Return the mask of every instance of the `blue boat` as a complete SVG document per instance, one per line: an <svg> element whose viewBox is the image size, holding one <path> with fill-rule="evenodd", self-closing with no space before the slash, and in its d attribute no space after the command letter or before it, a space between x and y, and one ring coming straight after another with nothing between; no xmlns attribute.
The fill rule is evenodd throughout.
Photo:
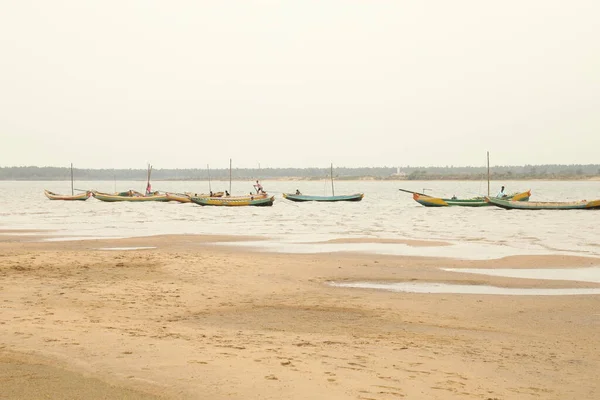
<svg viewBox="0 0 600 400"><path fill-rule="evenodd" d="M360 193L349 195L325 196L299 195L288 193L283 193L283 197L286 199L297 202L315 201L320 202L327 202L350 201L361 201L365 194Z"/></svg>
<svg viewBox="0 0 600 400"><path fill-rule="evenodd" d="M304 195L297 191L295 194L287 193L283 193L283 197L286 199L297 202L315 201L320 202L328 202L351 201L361 201L365 195L363 193L359 193L348 195L335 195L335 191L333 179L333 166L331 163L331 176L332 196L322 196Z"/></svg>

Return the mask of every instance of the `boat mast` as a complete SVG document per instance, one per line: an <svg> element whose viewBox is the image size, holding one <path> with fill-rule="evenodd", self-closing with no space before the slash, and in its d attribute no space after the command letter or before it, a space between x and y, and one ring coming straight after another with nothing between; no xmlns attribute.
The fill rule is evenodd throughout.
<svg viewBox="0 0 600 400"><path fill-rule="evenodd" d="M149 163L148 165L147 178L147 183L146 187L144 191L145 194L147 190L147 189L150 184L150 179L151 175L152 167Z"/></svg>
<svg viewBox="0 0 600 400"><path fill-rule="evenodd" d="M74 191L73 174L73 165L71 162L71 182L72 196L74 195Z"/></svg>
<svg viewBox="0 0 600 400"><path fill-rule="evenodd" d="M488 198L490 195L490 175L489 158L489 150L487 153L487 192Z"/></svg>
<svg viewBox="0 0 600 400"><path fill-rule="evenodd" d="M207 163L208 179L209 187L209 191L212 192L211 186L210 171L209 166Z"/></svg>
<svg viewBox="0 0 600 400"><path fill-rule="evenodd" d="M230 157L230 163L229 180L229 192L231 195L231 187L232 171L232 160Z"/></svg>
<svg viewBox="0 0 600 400"><path fill-rule="evenodd" d="M331 162L331 178L332 192L332 196L335 196L334 190L333 175L333 166Z"/></svg>

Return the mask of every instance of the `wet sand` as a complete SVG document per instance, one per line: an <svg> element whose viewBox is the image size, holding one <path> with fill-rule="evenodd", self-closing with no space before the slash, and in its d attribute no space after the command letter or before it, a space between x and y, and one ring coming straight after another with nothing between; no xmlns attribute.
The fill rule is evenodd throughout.
<svg viewBox="0 0 600 400"><path fill-rule="evenodd" d="M398 244L402 244L414 247L431 247L448 246L452 244L448 242L438 241L422 240L400 239L392 239L370 238L341 238L339 239L334 239L322 242L311 242L315 244L320 243L341 244L364 243Z"/></svg>
<svg viewBox="0 0 600 400"><path fill-rule="evenodd" d="M515 287L600 287L596 283L518 279L442 271L438 268L535 268L599 266L600 259L560 256L520 256L488 261L479 261L356 254L294 254L264 253L211 244L240 238L194 236L165 236L133 239L38 243L0 242L0 381L3 399L81 398L92 399L108 398L239 399L387 399L410 398L445 399L600 399L597 376L600 365L600 348L597 334L600 324L600 296L505 296L412 294L329 287L326 281L402 281L447 282ZM122 251L100 251L99 247L157 247L153 249Z"/></svg>

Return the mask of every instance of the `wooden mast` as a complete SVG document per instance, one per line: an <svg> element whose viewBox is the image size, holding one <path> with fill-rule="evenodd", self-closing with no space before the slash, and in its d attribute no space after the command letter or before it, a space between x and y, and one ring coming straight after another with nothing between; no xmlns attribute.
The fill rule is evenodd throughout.
<svg viewBox="0 0 600 400"><path fill-rule="evenodd" d="M490 175L489 158L489 150L487 153L487 192L488 198L490 195Z"/></svg>
<svg viewBox="0 0 600 400"><path fill-rule="evenodd" d="M148 192L148 188L150 184L150 181L152 168L151 164L148 164L147 178L147 182L146 189L145 187L144 193L149 194Z"/></svg>
<svg viewBox="0 0 600 400"><path fill-rule="evenodd" d="M229 192L231 196L231 187L232 171L232 160L230 157L230 163L229 180Z"/></svg>
<svg viewBox="0 0 600 400"><path fill-rule="evenodd" d="M332 196L335 196L334 188L333 177L333 166L331 162L331 178L332 192Z"/></svg>
<svg viewBox="0 0 600 400"><path fill-rule="evenodd" d="M73 173L73 165L71 162L71 181L72 197L74 194L74 190Z"/></svg>
<svg viewBox="0 0 600 400"><path fill-rule="evenodd" d="M209 187L209 191L212 192L211 185L210 173L209 164L207 164L208 178Z"/></svg>

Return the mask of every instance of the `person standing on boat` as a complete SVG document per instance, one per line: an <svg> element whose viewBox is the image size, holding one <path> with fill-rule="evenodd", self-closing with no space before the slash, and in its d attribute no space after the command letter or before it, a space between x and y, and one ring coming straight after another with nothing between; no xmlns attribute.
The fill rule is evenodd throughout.
<svg viewBox="0 0 600 400"><path fill-rule="evenodd" d="M148 182L146 190L146 196L150 195L152 191L151 185L150 182Z"/></svg>
<svg viewBox="0 0 600 400"><path fill-rule="evenodd" d="M257 192L257 194L262 192L264 193L263 187L262 186L259 182L258 180L257 180L255 185L253 185L255 188Z"/></svg>
<svg viewBox="0 0 600 400"><path fill-rule="evenodd" d="M507 197L507 196L504 192L505 188L503 185L501 188L501 191L498 193L496 197L499 198Z"/></svg>

